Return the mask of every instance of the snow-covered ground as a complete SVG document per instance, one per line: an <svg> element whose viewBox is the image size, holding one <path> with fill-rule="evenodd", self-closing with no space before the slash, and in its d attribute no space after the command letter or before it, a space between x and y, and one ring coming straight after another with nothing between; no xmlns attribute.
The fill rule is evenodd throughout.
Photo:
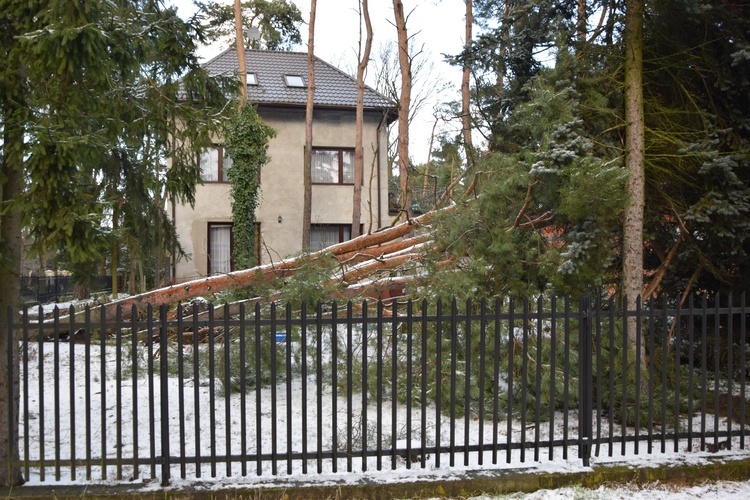
<svg viewBox="0 0 750 500"><path fill-rule="evenodd" d="M492 441L507 442L507 422L501 421L496 429L491 422L474 418L452 421L429 406L426 415L425 446L446 445L453 439L457 453L428 456L424 462L408 463L402 458L351 457L352 472L347 472L346 444L351 426L353 449L360 449L364 439L369 449L389 449L394 441L400 449L409 441L414 449L421 446L421 411L414 407L409 414L405 405L368 404L365 421L361 395L354 393L351 414L343 397L326 384L318 392L314 373L308 373L306 395L302 389L303 379L295 376L289 391L286 383L224 397L221 366L215 366L217 381L212 385L204 375L194 381L191 362L186 365L181 379L172 365L165 381L167 393L162 393L158 369L161 358L143 346L118 348L109 341L103 349L97 344L87 350L80 344L31 343L19 353L27 359L28 370L22 372L21 459L46 460L47 467L29 469L29 485L143 482L146 488L159 488L161 468L158 464L153 478L150 465L126 466L127 457L161 455L161 399L167 397L169 455L176 457L201 455L202 465L171 466L172 485L189 487L199 474L202 485L217 489L257 485L357 484L366 479L377 482L448 481L460 479L466 472L496 471L500 469L566 473L589 470L578 457L577 446L569 446L565 457L561 448L541 448L535 461L534 449L512 450L510 463L506 463L506 451L491 452ZM656 440L652 454L647 454L647 444L628 442L624 449L617 441L610 454L605 444L591 460L591 466L608 463L627 463L637 468L674 464L699 464L721 455L728 460L750 457L750 438L745 437L745 450L740 450L740 439L735 437L730 449L714 454L700 450L700 441L694 438L691 450L683 439L675 450L670 440L663 454ZM576 438L578 417L573 411L566 419L556 413L554 424L523 425L515 419L511 423L511 442L533 441L538 431L540 439ZM639 494L668 499L669 489L651 489L651 493L620 488L614 491L567 489L536 493L534 498L637 498ZM245 476L237 459L208 465L209 456L241 455L243 448L249 455L307 451L310 460L280 460L274 465L266 460L258 470L256 462L247 463ZM710 495L719 490L724 498L750 498L749 483L696 486L696 495ZM91 479L87 479L87 463L79 461L74 474L70 466L57 468L54 462L74 457L80 461L91 454ZM316 450L330 450L335 441L340 458L316 460ZM476 445L481 441L486 451L480 456L477 452L461 453L463 444ZM704 422L695 417L692 429L715 428L712 415ZM101 467L96 458L104 456L112 460L122 459L124 464ZM157 373L152 379L145 375L151 361ZM722 417L717 424L724 430L728 422ZM192 351L186 350L185 361L191 361ZM318 433L317 416L324 422ZM203 345L198 356L207 356ZM691 494L689 489L678 494Z"/></svg>

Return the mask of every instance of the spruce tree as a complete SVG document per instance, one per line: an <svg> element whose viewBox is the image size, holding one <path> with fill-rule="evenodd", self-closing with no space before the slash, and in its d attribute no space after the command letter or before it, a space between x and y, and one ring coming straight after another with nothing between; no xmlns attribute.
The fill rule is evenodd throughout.
<svg viewBox="0 0 750 500"><path fill-rule="evenodd" d="M194 39L203 37L197 24L180 20L175 10L150 1L73 1L49 0L31 3L11 0L0 6L3 57L0 63L0 115L3 132L2 181L2 259L0 271L4 283L0 295L0 371L7 373L8 352L13 345L7 314L18 310L21 224L28 226L37 250L62 249L76 274L89 274L114 239L139 242L128 245L133 252L130 258L142 258L149 248L165 248L173 233L162 201L169 198L192 203L196 184L199 180L198 151L211 144L211 133L220 130L226 90L220 80L207 77L194 55ZM0 382L0 458L1 482L7 486L21 482L19 470L10 468L17 451L15 422L9 422L9 413L18 402L17 379ZM109 222L116 208L123 210L115 233ZM152 230L154 220L160 220L158 234Z"/></svg>

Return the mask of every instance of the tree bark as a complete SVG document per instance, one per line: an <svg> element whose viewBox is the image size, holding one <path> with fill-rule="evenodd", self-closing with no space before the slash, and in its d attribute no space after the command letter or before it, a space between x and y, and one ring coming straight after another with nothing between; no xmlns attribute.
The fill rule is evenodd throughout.
<svg viewBox="0 0 750 500"><path fill-rule="evenodd" d="M643 28L644 0L627 0L624 37L625 51L625 118L626 122L625 153L626 167L629 173L628 188L629 196L625 210L623 237L623 292L626 296L628 309L634 310L643 290L643 226L645 199L645 128L643 94ZM635 320L629 324L628 335L631 346L635 346L637 332ZM645 363L645 348L641 342L641 360Z"/></svg>
<svg viewBox="0 0 750 500"><path fill-rule="evenodd" d="M395 22L397 30L399 64L401 72L401 88L398 106L398 144L397 148L399 167L401 198L401 219L412 218L412 198L410 190L409 145L409 112L411 100L412 75L411 70L411 59L409 55L407 30L403 4L401 0L393 0Z"/></svg>
<svg viewBox="0 0 750 500"><path fill-rule="evenodd" d="M578 0L577 17L577 35L580 43L586 42L587 34L587 0Z"/></svg>
<svg viewBox="0 0 750 500"><path fill-rule="evenodd" d="M436 128L440 118L436 111L433 115L435 119L432 126L429 143L428 150L427 160L425 164L424 178L423 183L422 196L423 200L427 198L427 193L429 185L428 181L429 177L430 169L432 161L433 147L435 136Z"/></svg>
<svg viewBox="0 0 750 500"><path fill-rule="evenodd" d="M241 0L234 0L235 31L236 41L236 46L241 83L241 99L239 105L240 109L245 105L247 94L247 77L245 51L244 38L243 34L242 11Z"/></svg>
<svg viewBox="0 0 750 500"><path fill-rule="evenodd" d="M364 173L363 130L363 110L364 92L365 88L364 79L365 72L369 61L373 36L368 4L368 0L362 0L362 11L366 29L365 46L358 65L357 72L356 128L355 151L353 203L351 237L354 238L360 235L362 195L362 188Z"/></svg>
<svg viewBox="0 0 750 500"><path fill-rule="evenodd" d="M18 124L23 110L18 104L24 100L20 94L21 83L17 83L17 88L9 91L16 95L2 95L2 108L4 113L3 130L3 155L0 170L0 206L2 210L0 217L0 317L0 486L9 487L24 484L24 479L17 464L18 456L19 365L15 357L9 366L9 360L17 351L14 331L7 326L15 320L15 312L19 310L20 298L20 265L23 246L21 234L21 211L18 205L23 187L23 128Z"/></svg>
<svg viewBox="0 0 750 500"><path fill-rule="evenodd" d="M471 62L468 56L472 43L473 13L473 7L472 0L465 0L466 7L465 28L465 40L463 69L461 90L462 98L462 109L461 113L462 121L462 132L467 165L467 170L472 170L474 165L474 151L472 137L472 123L470 111L470 86Z"/></svg>
<svg viewBox="0 0 750 500"><path fill-rule="evenodd" d="M311 0L311 9L309 23L307 60L308 68L308 81L306 111L305 144L304 148L303 175L303 185L304 189L303 200L302 235L302 248L304 252L310 249L310 233L312 206L312 183L311 178L312 156L313 130L314 95L315 91L314 44L314 31L316 11L316 0Z"/></svg>
<svg viewBox="0 0 750 500"><path fill-rule="evenodd" d="M105 305L105 316L108 321L115 318L117 307L127 312L134 304L137 310L142 310L148 305L155 307L166 304L170 304L212 294L221 291L229 291L247 287L256 284L267 284L278 278L290 276L300 267L301 257L295 257L284 261L226 274L212 276L163 288L109 303ZM305 257L313 260L332 256L338 260L344 260L352 258L359 254L363 256L369 254L376 258L388 253L400 250L421 243L414 238L405 245L390 245L393 241L411 234L431 221L437 212L429 212L423 215L392 227L374 233L361 236L310 254ZM452 210L455 205L441 209L441 211Z"/></svg>

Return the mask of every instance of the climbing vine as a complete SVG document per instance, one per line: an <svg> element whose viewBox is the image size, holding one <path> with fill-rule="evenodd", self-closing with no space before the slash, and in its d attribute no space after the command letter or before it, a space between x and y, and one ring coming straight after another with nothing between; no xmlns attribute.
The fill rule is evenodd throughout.
<svg viewBox="0 0 750 500"><path fill-rule="evenodd" d="M256 223L255 212L258 202L261 169L270 159L267 153L269 140L276 136L276 130L264 123L253 105L245 105L232 114L224 129L224 146L228 155L232 160L232 164L226 172L231 184L232 210L234 238L234 260L236 268L244 269L256 266L255 239Z"/></svg>

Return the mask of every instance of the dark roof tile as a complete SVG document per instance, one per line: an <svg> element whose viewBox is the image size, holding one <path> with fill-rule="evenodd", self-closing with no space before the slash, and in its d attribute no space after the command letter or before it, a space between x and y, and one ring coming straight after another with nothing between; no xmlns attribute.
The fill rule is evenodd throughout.
<svg viewBox="0 0 750 500"><path fill-rule="evenodd" d="M299 52L256 50L246 50L246 64L247 72L257 74L258 85L248 85L248 99L257 104L306 105L307 95L307 88L293 88L286 85L283 75L294 75L301 76L307 85L307 54ZM356 80L340 70L315 56L315 91L314 102L315 106L356 107L357 89ZM236 50L231 47L202 65L212 76L221 75L231 75L238 70ZM364 97L364 108L369 109L383 109L394 110L395 106L389 99L366 86Z"/></svg>

